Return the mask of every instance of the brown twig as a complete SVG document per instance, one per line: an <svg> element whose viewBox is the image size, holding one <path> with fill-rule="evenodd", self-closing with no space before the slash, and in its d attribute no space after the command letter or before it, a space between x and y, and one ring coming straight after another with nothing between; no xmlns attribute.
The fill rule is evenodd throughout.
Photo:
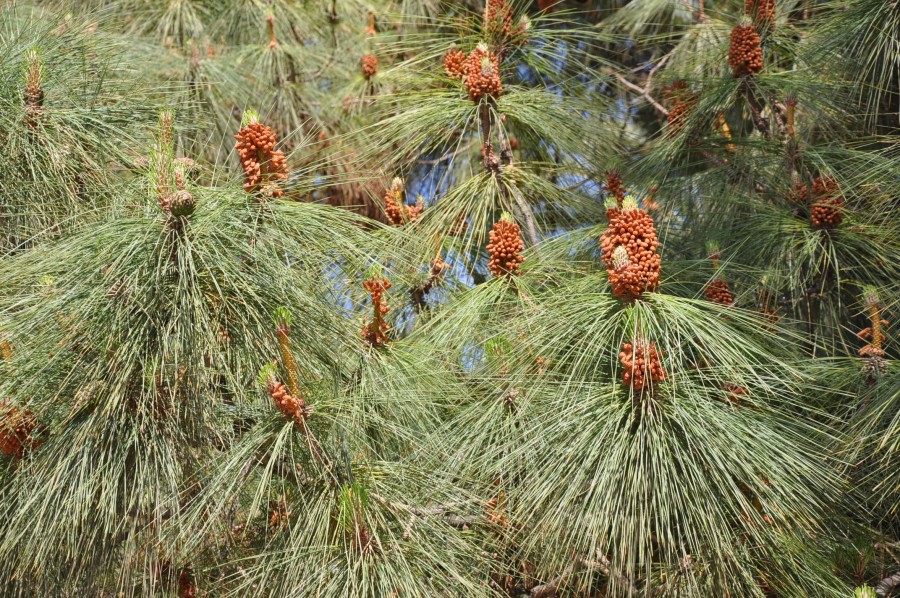
<svg viewBox="0 0 900 598"><path fill-rule="evenodd" d="M649 91L650 75L648 75L645 89L629 81L622 75L614 70L612 73L622 85L638 94L642 98L652 105L655 109L663 115L668 117L669 111L651 96L650 97Z"/></svg>

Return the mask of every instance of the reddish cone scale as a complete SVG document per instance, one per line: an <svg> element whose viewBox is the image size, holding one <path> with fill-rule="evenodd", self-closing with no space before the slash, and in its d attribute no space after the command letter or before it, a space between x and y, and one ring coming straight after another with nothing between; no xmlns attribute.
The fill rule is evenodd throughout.
<svg viewBox="0 0 900 598"><path fill-rule="evenodd" d="M463 79L466 72L466 64L467 58L466 54L462 51L454 48L448 51L443 58L443 63L446 74L451 78L456 79Z"/></svg>
<svg viewBox="0 0 900 598"><path fill-rule="evenodd" d="M520 227L513 221L506 219L502 219L494 224L493 228L489 233L489 241L487 248L489 255L488 267L493 276L498 277L516 274L524 259L522 252L524 248Z"/></svg>
<svg viewBox="0 0 900 598"><path fill-rule="evenodd" d="M731 67L734 79L761 73L764 65L761 44L761 40L753 25L737 25L731 32L730 44L728 56L728 65Z"/></svg>
<svg viewBox="0 0 900 598"><path fill-rule="evenodd" d="M285 154L280 150L274 150L277 136L272 129L252 118L239 132L235 137L237 141L235 147L239 155L245 175L244 189L249 193L260 192L270 197L276 198L284 196L284 192L280 187L281 181L287 180L287 168Z"/></svg>
<svg viewBox="0 0 900 598"><path fill-rule="evenodd" d="M371 298L373 309L373 319L364 326L362 332L363 337L372 347L377 348L384 346L387 341L387 333L390 327L385 320L385 317L388 312L388 307L383 295L387 290L391 288L392 284L384 278L377 278L373 277L363 282L363 286L369 293Z"/></svg>
<svg viewBox="0 0 900 598"><path fill-rule="evenodd" d="M499 57L492 53L482 44L470 53L466 61L464 82L470 98L473 102L478 102L485 96L496 98L502 94L503 88L499 72Z"/></svg>
<svg viewBox="0 0 900 598"><path fill-rule="evenodd" d="M610 278L614 293L619 297L628 301L638 299L645 292L654 290L659 286L661 258L657 252L660 246L652 218L643 210L637 207L633 200L628 197L621 208L614 207L607 210L609 225L600 238L603 260Z"/></svg>
<svg viewBox="0 0 900 598"><path fill-rule="evenodd" d="M376 56L372 54L366 54L360 59L361 70L364 78L368 80L377 74L378 66L378 60Z"/></svg>
<svg viewBox="0 0 900 598"><path fill-rule="evenodd" d="M639 340L634 343L624 342L619 356L623 368L621 376L623 384L632 388L635 392L642 393L652 391L655 383L665 382L666 373L660 361L661 354L655 347L653 342L648 343Z"/></svg>

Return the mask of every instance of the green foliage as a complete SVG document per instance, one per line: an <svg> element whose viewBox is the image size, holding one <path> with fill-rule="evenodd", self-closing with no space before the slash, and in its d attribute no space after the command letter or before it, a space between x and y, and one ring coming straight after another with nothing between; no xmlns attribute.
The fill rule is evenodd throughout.
<svg viewBox="0 0 900 598"><path fill-rule="evenodd" d="M0 10L0 229L0 585L8 596L220 596L709 597L889 596L900 588L900 386L893 326L900 294L897 8L891 1L839 0L823 3L606 1L270 0L83 0L18 3ZM234 135L251 122L261 144L235 151ZM760 70L738 67L761 56Z"/></svg>

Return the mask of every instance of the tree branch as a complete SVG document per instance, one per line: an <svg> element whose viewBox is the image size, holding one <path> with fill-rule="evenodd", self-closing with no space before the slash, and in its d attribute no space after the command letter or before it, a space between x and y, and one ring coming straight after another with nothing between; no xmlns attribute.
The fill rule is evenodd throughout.
<svg viewBox="0 0 900 598"><path fill-rule="evenodd" d="M648 76L644 88L641 87L629 81L622 75L615 71L610 71L622 85L638 94L642 98L652 105L655 109L663 115L668 117L669 111L657 101L649 94L650 84L652 74ZM662 65L658 64L655 68ZM664 62L661 59L660 63Z"/></svg>

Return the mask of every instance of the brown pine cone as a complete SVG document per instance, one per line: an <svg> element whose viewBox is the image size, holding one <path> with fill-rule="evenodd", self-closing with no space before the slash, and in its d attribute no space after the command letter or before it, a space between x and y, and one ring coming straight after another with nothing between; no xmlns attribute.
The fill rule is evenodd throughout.
<svg viewBox="0 0 900 598"><path fill-rule="evenodd" d="M728 282L721 279L715 279L710 282L706 288L705 295L706 299L711 302L729 306L734 303L734 299L733 295L730 291Z"/></svg>
<svg viewBox="0 0 900 598"><path fill-rule="evenodd" d="M623 385L629 386L636 392L642 393L653 389L655 383L665 382L666 374L660 360L661 352L657 351L653 342L648 343L639 340L634 343L624 342L619 356L623 368L621 376Z"/></svg>
<svg viewBox="0 0 900 598"><path fill-rule="evenodd" d="M469 55L466 61L466 72L464 82L469 94L469 98L475 102L479 102L484 95L496 98L502 94L503 88L499 70L499 57L488 51L487 47L481 44Z"/></svg>
<svg viewBox="0 0 900 598"><path fill-rule="evenodd" d="M745 13L751 16L755 24L760 27L770 27L774 26L775 20L775 0L745 0Z"/></svg>
<svg viewBox="0 0 900 598"><path fill-rule="evenodd" d="M466 71L466 64L467 56L463 51L453 48L446 53L443 59L444 68L446 73L450 78L457 79L463 79Z"/></svg>
<svg viewBox="0 0 900 598"><path fill-rule="evenodd" d="M728 57L728 65L732 68L733 78L739 78L760 73L764 65L760 38L753 25L738 25L732 30Z"/></svg>
<svg viewBox="0 0 900 598"><path fill-rule="evenodd" d="M488 267L493 276L497 277L516 274L525 258L522 254L524 247L520 228L515 222L504 218L495 223L489 234L489 241L487 248L489 255Z"/></svg>
<svg viewBox="0 0 900 598"><path fill-rule="evenodd" d="M360 61L361 69L364 78L368 80L377 74L378 66L378 60L376 56L372 54L364 54Z"/></svg>
<svg viewBox="0 0 900 598"><path fill-rule="evenodd" d="M261 192L270 197L280 197L284 195L279 183L287 179L287 168L285 154L280 150L275 150L276 135L272 129L252 118L235 136L237 150L245 175L244 190L250 193Z"/></svg>
<svg viewBox="0 0 900 598"><path fill-rule="evenodd" d="M643 292L655 290L659 286L661 263L661 258L657 251L660 246L652 218L629 198L624 203L622 208L610 208L607 212L609 225L600 238L603 260L611 280L620 283L612 290L622 292L616 296L628 300L638 299ZM615 254L618 249L619 256L624 255L628 261L627 270L616 268ZM639 288L641 292L636 295L632 292ZM624 254L617 248L624 247Z"/></svg>

